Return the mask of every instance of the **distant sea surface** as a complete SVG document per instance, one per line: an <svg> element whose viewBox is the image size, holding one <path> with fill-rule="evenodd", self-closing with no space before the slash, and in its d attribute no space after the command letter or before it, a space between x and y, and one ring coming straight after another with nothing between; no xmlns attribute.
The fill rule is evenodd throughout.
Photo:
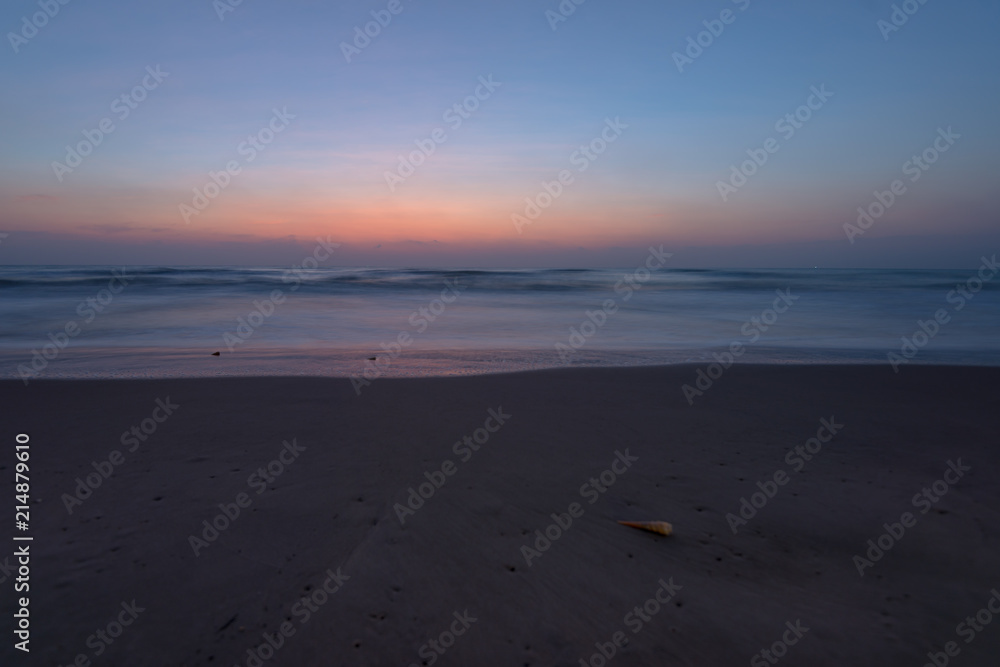
<svg viewBox="0 0 1000 667"><path fill-rule="evenodd" d="M0 378L155 377L266 375L364 376L368 378L501 372L572 365L649 365L724 360L736 349L735 363L888 363L890 351L913 362L1000 366L1000 278L982 283L975 270L935 271L865 270L708 270L645 269L455 270L355 268L321 268L295 271L284 267L0 267Z"/></svg>

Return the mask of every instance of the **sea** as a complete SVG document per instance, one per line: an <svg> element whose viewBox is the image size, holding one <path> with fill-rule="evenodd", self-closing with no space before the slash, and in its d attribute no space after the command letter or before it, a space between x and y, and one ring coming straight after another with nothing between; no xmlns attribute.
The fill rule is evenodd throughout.
<svg viewBox="0 0 1000 667"><path fill-rule="evenodd" d="M987 270L841 270L819 269L743 270L649 269L643 265L618 269L481 269L236 267L224 266L0 266L0 377L24 380L48 378L138 378L281 375L368 378L460 375L519 371L570 366L634 366L690 363L883 364L897 372L915 364L1000 365L1000 281Z"/></svg>

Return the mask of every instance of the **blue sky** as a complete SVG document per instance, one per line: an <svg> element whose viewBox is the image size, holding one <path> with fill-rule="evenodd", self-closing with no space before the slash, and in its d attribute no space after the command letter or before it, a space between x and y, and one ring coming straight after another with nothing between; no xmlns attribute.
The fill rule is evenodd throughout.
<svg viewBox="0 0 1000 667"><path fill-rule="evenodd" d="M15 53L10 41L40 4L16 0L0 10L5 39L3 58L1 230L9 234L0 247L1 263L278 263L320 233L344 242L346 262L371 265L613 265L624 249L664 242L694 265L972 266L996 248L997 78L999 9L995 2L929 0L885 39L877 23L893 14L893 2L658 2L587 0L553 30L545 11L559 12L560 2L443 2L400 0L401 13L387 15L388 0L350 3L244 1L220 20L212 1L184 4L69 1ZM850 240L843 227L902 175L903 163L932 145L940 127L962 136L865 233ZM717 185L776 132L775 121L805 104L814 85L834 94L725 202ZM109 116L116 128L60 181L53 164ZM564 169L574 169L574 181L526 227L512 219ZM437 127L448 137L394 190L385 177ZM628 128L580 173L569 162L575 150L599 137L606 119L617 119ZM295 117L251 162L244 163L237 146L267 125L277 108ZM203 211L183 216L210 176L235 158L242 168ZM110 107L157 66L170 74L120 121ZM673 58L727 9L731 22L680 72ZM454 130L443 121L445 111L475 94L481 76L500 83ZM348 63L341 48L375 11L392 20Z"/></svg>

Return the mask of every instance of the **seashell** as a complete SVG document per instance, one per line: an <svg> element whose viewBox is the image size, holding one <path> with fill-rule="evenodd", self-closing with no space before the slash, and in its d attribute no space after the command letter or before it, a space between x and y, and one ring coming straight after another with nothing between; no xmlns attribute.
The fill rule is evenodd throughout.
<svg viewBox="0 0 1000 667"><path fill-rule="evenodd" d="M619 524L668 536L672 534L672 524L662 521L618 521Z"/></svg>

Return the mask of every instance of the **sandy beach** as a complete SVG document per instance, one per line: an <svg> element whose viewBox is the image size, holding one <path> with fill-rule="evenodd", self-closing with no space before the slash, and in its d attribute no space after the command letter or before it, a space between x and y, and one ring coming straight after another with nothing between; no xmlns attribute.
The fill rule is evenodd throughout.
<svg viewBox="0 0 1000 667"><path fill-rule="evenodd" d="M358 397L347 379L297 378L0 382L7 445L3 473L13 476L15 433L31 435L30 664L35 665L529 665L926 664L929 651L961 665L989 665L1000 650L1000 627L961 625L987 606L999 585L995 536L1000 528L997 433L1000 369L913 366L896 375L886 366L733 366L690 406L680 387L695 380L697 367L573 369L475 377L377 380ZM668 520L676 531L668 538L619 525L618 520ZM4 616L16 613L14 597L3 596ZM9 638L3 646L4 663L16 652Z"/></svg>
<svg viewBox="0 0 1000 667"><path fill-rule="evenodd" d="M0 667L1000 667L1000 205L994 180L1000 166L994 66L1000 59L1000 2L587 2L583 0L143 3L30 0L6 3L0 207L0 473L5 521L0 540Z"/></svg>

